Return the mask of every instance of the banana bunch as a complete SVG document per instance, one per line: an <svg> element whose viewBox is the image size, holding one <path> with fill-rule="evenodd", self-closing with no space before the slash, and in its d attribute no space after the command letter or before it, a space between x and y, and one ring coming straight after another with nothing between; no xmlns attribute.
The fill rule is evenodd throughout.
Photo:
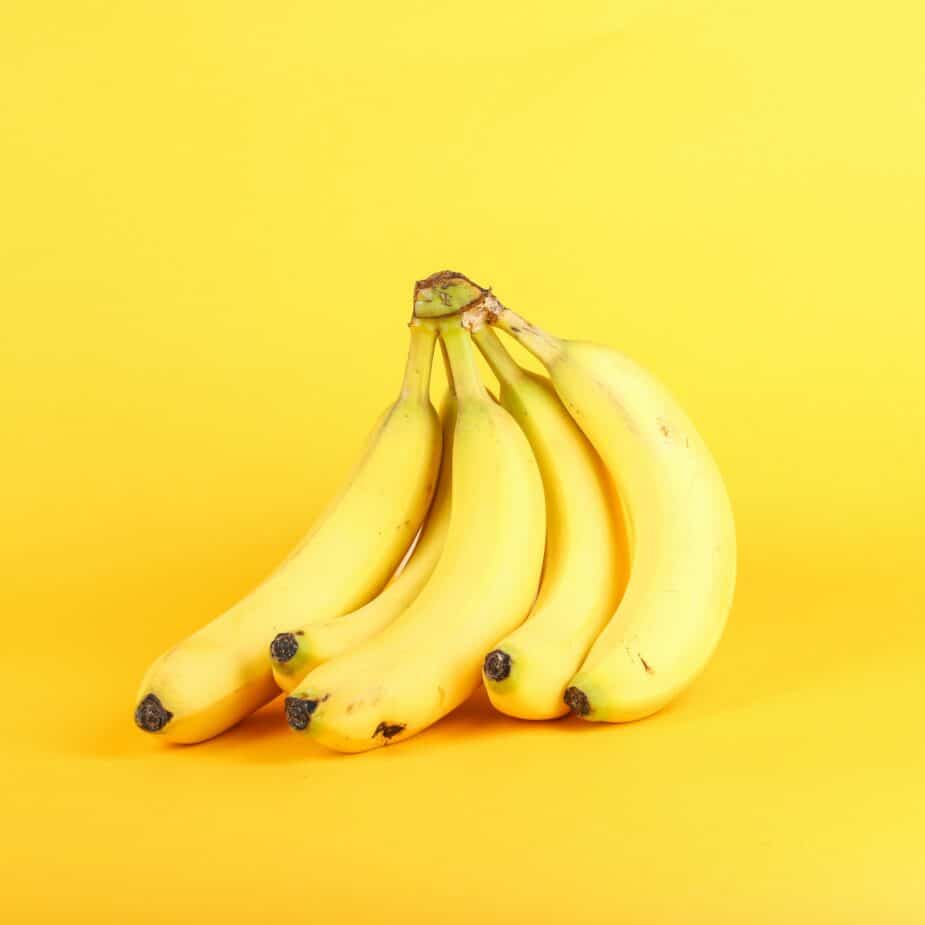
<svg viewBox="0 0 925 925"><path fill-rule="evenodd" d="M345 485L290 556L253 593L155 660L141 684L134 718L139 728L183 744L202 741L224 731L283 691L289 727L337 751L357 752L404 740L454 710L482 683L497 710L523 719L551 719L569 712L590 721L625 722L651 715L675 698L698 676L720 640L732 601L736 569L735 531L730 504L720 473L695 428L670 394L642 368L608 347L556 338L510 310L462 274L445 270L417 283L407 360L400 393L376 425L364 453ZM450 388L438 415L430 400L431 366L439 338ZM495 331L511 336L541 362L549 376L533 374L516 363ZM498 399L487 390L478 370L479 350L498 381Z"/></svg>

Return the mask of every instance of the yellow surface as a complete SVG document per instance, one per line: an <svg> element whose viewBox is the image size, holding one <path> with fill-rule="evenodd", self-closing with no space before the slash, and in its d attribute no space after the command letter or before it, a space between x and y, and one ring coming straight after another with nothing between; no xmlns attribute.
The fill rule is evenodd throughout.
<svg viewBox="0 0 925 925"><path fill-rule="evenodd" d="M326 922L921 923L924 919L923 600L925 85L922 4L699 0L541 4L124 2L7 2L0 11L0 509L3 513L0 672L0 893L6 922ZM184 750L141 735L131 723L135 685L152 656L245 592L285 554L334 487L400 380L412 280L449 264L494 287L505 301L555 332L613 343L653 369L681 396L725 471L737 513L741 553L740 587L728 634L702 682L666 713L629 727L605 728L569 721L534 726L494 715L480 698L414 741L355 758L327 754L288 732L275 705L219 741Z"/></svg>

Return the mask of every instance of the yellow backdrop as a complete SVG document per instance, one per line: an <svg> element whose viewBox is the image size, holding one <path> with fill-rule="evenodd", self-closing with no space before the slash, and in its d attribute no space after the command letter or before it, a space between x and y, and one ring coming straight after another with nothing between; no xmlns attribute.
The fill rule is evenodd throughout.
<svg viewBox="0 0 925 925"><path fill-rule="evenodd" d="M632 923L923 922L923 603L925 72L922 4L890 0L873 5L817 0L587 0L557 5L413 0L403 3L19 2L0 10L0 512L0 736L4 918L11 922L173 922ZM408 744L353 758L327 754L286 730L277 703L218 741L185 750L142 735L131 724L136 683L154 655L243 594L285 554L335 487L401 376L413 280L448 265L492 286L509 305L557 333L611 343L651 368L681 397L727 475L741 535L740 589L726 638L703 680L665 714L628 727L520 723L494 714L481 697Z"/></svg>

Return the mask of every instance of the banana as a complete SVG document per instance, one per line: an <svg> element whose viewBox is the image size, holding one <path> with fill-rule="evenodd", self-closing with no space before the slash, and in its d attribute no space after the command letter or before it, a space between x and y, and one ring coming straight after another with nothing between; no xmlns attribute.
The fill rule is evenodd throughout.
<svg viewBox="0 0 925 925"><path fill-rule="evenodd" d="M612 503L607 477L596 453L561 403L548 380L519 367L490 327L475 325L471 334L500 383L500 402L523 428L537 459L545 488L547 515L547 538L544 571L536 605L525 623L497 644L484 660L483 677L492 704L502 712L524 719L549 719L568 713L563 697L565 689L616 606L625 581L627 550Z"/></svg>
<svg viewBox="0 0 925 925"><path fill-rule="evenodd" d="M564 698L572 712L591 721L625 722L655 713L681 693L703 669L721 637L732 602L736 571L736 538L731 505L718 468L690 420L665 388L631 360L607 347L555 338L501 305L489 290L480 290L465 315L472 326L488 320L511 335L545 364L559 397L602 458L616 484L625 517L630 546L630 574L622 601L567 689Z"/></svg>
<svg viewBox="0 0 925 925"><path fill-rule="evenodd" d="M445 549L431 577L411 606L384 630L355 649L316 668L285 701L289 726L336 750L356 753L406 738L426 728L463 702L479 684L482 657L491 644L521 623L534 602L541 574L545 536L545 512L542 482L527 440L511 416L490 398L480 378L472 344L457 315L437 322L449 356L458 402L457 420L454 433L451 514ZM448 294L441 278L418 283L417 298L438 314Z"/></svg>
<svg viewBox="0 0 925 925"><path fill-rule="evenodd" d="M274 679L282 690L289 692L315 667L353 648L388 625L415 599L434 570L444 546L449 522L452 449L452 437L456 414L456 397L450 392L445 399L441 415L443 422L443 453L437 489L419 538L407 563L377 597L353 612L304 625L293 631L280 634L271 642L270 655Z"/></svg>
<svg viewBox="0 0 925 925"><path fill-rule="evenodd" d="M413 323L404 379L398 400L387 409L370 437L362 457L346 483L304 539L276 571L248 596L157 659L143 678L135 715L136 724L144 731L163 734L170 742L193 743L216 736L274 697L278 692L266 655L267 641L285 627L328 618L363 605L383 587L408 549L428 509L435 484L441 448L440 423L428 396L435 335L428 325Z"/></svg>

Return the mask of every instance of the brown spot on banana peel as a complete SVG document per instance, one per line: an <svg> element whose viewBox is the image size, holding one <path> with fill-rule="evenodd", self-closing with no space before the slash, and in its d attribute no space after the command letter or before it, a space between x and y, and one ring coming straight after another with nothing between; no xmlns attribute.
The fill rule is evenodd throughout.
<svg viewBox="0 0 925 925"><path fill-rule="evenodd" d="M654 669L647 661L638 650L634 644L631 643L624 646L627 657L637 659L644 669L647 674L651 675L655 673ZM674 591L674 589L666 589L669 590Z"/></svg>
<svg viewBox="0 0 925 925"><path fill-rule="evenodd" d="M657 421L657 427L659 432L664 439L666 443L680 443L682 434L680 434L665 421L660 418ZM690 449L690 439L688 435L683 434L683 445L686 449Z"/></svg>
<svg viewBox="0 0 925 925"><path fill-rule="evenodd" d="M406 724L397 723L391 724L384 721L378 724L371 738L375 739L377 736L382 735L385 741L389 741L395 736L402 732L406 728Z"/></svg>

